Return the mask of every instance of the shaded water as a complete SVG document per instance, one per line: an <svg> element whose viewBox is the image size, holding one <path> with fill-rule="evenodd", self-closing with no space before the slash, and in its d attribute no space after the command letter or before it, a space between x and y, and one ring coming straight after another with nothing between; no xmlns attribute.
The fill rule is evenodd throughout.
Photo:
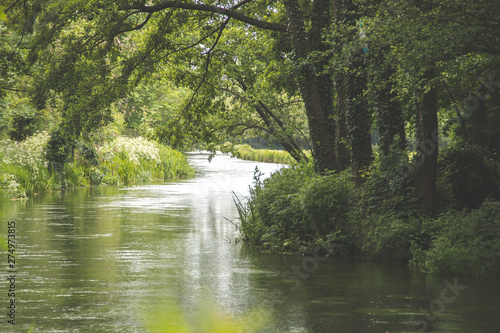
<svg viewBox="0 0 500 333"><path fill-rule="evenodd" d="M16 326L7 325L8 280L0 285L1 300L0 332L26 332L34 322L35 332L149 332L145 327L153 321L169 320L169 310L178 306L189 321L204 320L199 311L200 295L208 294L214 297L209 306L239 319L258 308L245 327L256 327L266 316L270 318L262 332L406 332L416 331L475 332L500 332L500 279L484 279L461 276L423 274L409 271L402 266L344 260L256 253L234 243L238 233L228 220L237 221L237 212L233 203L231 191L246 195L256 164L267 176L277 165L236 160L225 156L218 156L209 164L206 155L197 154L190 156L199 173L191 180L124 187L104 187L48 194L25 201L2 201L0 215L5 235L8 221L15 221L17 236L16 269ZM8 276L6 267L1 274Z"/></svg>

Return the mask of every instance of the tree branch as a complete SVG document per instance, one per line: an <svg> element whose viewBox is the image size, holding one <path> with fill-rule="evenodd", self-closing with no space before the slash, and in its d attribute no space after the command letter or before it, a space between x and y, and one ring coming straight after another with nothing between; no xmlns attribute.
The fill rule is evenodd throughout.
<svg viewBox="0 0 500 333"><path fill-rule="evenodd" d="M251 25L263 29L284 32L288 31L287 25L278 23L264 21L256 19L235 11L234 9L246 3L246 0L230 9L199 3L186 3L178 1L166 1L156 5L149 6L142 4L125 5L122 8L126 10L136 10L148 13L153 13L161 11L168 8L174 8L215 13L220 14Z"/></svg>

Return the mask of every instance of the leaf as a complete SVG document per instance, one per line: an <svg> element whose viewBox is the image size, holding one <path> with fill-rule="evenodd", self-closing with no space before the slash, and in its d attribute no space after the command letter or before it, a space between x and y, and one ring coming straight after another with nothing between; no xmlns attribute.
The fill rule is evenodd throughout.
<svg viewBox="0 0 500 333"><path fill-rule="evenodd" d="M6 21L7 19L7 17L4 11L5 9L5 7L4 6L0 6L0 21Z"/></svg>

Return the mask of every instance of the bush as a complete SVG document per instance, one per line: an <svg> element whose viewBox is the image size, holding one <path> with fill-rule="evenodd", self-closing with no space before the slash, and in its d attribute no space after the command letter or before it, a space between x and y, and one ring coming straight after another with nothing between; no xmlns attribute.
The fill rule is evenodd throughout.
<svg viewBox="0 0 500 333"><path fill-rule="evenodd" d="M303 211L305 223L310 224L310 228L319 234L323 235L346 229L347 225L349 209L349 204L352 188L350 178L345 175L339 176L335 174L331 174L326 176L313 178L303 189L300 193L300 200Z"/></svg>
<svg viewBox="0 0 500 333"><path fill-rule="evenodd" d="M430 249L422 252L416 263L430 272L444 272L483 275L500 275L500 205L485 203L478 209L471 212L451 212L434 221L441 229L434 240Z"/></svg>
<svg viewBox="0 0 500 333"><path fill-rule="evenodd" d="M280 169L261 183L258 172L255 178L255 186L251 191L251 195L246 205L239 204L242 238L267 250L274 251L297 250L306 248L317 238L346 228L349 208L349 199L351 195L351 184L350 177L333 174L325 176L315 174L312 164Z"/></svg>
<svg viewBox="0 0 500 333"><path fill-rule="evenodd" d="M497 195L500 178L493 159L489 159L486 151L481 147L469 144L463 144L452 146L443 151L440 161L440 170L444 175L445 182L450 183L453 190L453 194L459 206L459 207L478 208L487 197L493 195Z"/></svg>
<svg viewBox="0 0 500 333"><path fill-rule="evenodd" d="M72 138L63 129L59 129L50 133L50 138L47 143L46 154L46 158L48 162L49 169L54 172L58 173L62 172L65 164L71 161L73 155L74 149L74 142Z"/></svg>
<svg viewBox="0 0 500 333"><path fill-rule="evenodd" d="M0 196L6 198L17 198L30 196L45 191L49 191L57 187L57 182L56 177L47 169L47 162L45 158L45 147L50 136L45 132L41 132L21 142L5 140L0 143Z"/></svg>
<svg viewBox="0 0 500 333"><path fill-rule="evenodd" d="M368 216L383 215L390 213L402 219L422 215L422 210L417 198L414 194L415 176L416 169L409 162L406 154L394 149L388 156L381 156L377 154L368 174L368 179L362 188L357 192L356 218L363 219Z"/></svg>
<svg viewBox="0 0 500 333"><path fill-rule="evenodd" d="M388 261L407 262L412 259L417 249L428 249L431 243L433 233L431 221L421 217L415 217L404 219L394 214L388 213L380 215L376 215L362 221L360 227L361 236L362 241L359 245L363 255L377 260Z"/></svg>
<svg viewBox="0 0 500 333"><path fill-rule="evenodd" d="M269 249L280 251L283 244L291 242L295 242L309 238L311 233L311 229L303 223L303 210L301 206L300 192L309 179L315 177L313 169L310 165L306 167L301 167L283 168L274 173L261 183L257 174L255 188L252 190L250 199L255 215L254 221L258 221L265 228L265 232L262 240L263 246Z"/></svg>

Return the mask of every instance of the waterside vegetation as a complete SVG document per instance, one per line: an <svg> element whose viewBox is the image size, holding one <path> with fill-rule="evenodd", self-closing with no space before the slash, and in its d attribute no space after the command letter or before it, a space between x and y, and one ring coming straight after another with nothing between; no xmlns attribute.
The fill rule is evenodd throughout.
<svg viewBox="0 0 500 333"><path fill-rule="evenodd" d="M360 258L405 263L413 268L430 272L447 272L451 273L496 276L500 276L500 205L494 195L486 199L477 181L463 188L463 179L454 178L459 171L452 174L444 174L438 183L440 211L434 216L427 215L410 191L414 176L410 173L401 179L387 178L380 168L374 168L364 175L367 179L363 186L356 186L351 172L333 173L321 176L314 172L312 165L306 164L281 169L263 181L257 169L249 198L235 198L239 213L241 234L239 239L264 251L286 253L311 254L318 249L328 255ZM463 195L462 191L468 193L469 202L465 209L460 199ZM483 200L476 206L477 198L482 196ZM488 179L483 179L484 186Z"/></svg>
<svg viewBox="0 0 500 333"><path fill-rule="evenodd" d="M189 177L195 174L182 153L168 147L141 137L131 138L120 136L108 141L101 146L80 144L76 145L73 158L62 165L60 172L55 172L53 167L47 159L47 145L51 136L46 132L40 132L20 142L5 139L0 144L0 198L24 198L44 192L69 188L87 187L91 186L127 184L163 179L169 179Z"/></svg>
<svg viewBox="0 0 500 333"><path fill-rule="evenodd" d="M270 163L274 163L288 165L297 165L297 162L288 151L284 150L272 149L254 149L251 145L247 144L234 144L227 142L222 145L221 144L219 148L222 152L230 154L234 157L242 159L247 160ZM310 156L310 153L306 151L305 154Z"/></svg>

